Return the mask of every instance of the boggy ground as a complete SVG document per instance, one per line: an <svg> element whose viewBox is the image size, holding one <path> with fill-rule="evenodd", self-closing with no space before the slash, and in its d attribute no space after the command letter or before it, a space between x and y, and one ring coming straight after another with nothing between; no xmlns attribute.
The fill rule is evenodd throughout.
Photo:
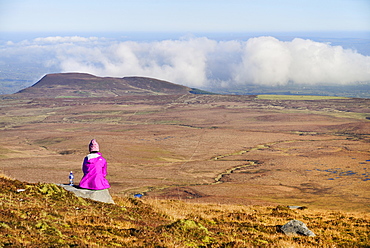
<svg viewBox="0 0 370 248"><path fill-rule="evenodd" d="M207 95L187 95L166 96L131 96L110 98L8 99L1 100L0 121L1 125L0 154L0 170L10 177L29 182L44 182L67 183L69 171L73 171L78 182L82 175L81 166L90 139L94 138L98 140L103 154L108 161L108 179L112 185L111 192L116 195L129 196L140 193L146 198L158 198L183 199L190 202L253 205L294 205L339 210L369 211L370 139L369 109L370 99L310 98L297 98Z"/></svg>

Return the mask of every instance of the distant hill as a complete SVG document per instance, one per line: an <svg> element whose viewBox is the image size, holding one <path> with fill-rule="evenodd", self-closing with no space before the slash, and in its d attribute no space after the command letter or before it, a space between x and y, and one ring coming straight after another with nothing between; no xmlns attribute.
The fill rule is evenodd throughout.
<svg viewBox="0 0 370 248"><path fill-rule="evenodd" d="M131 95L166 95L189 94L194 89L165 81L151 78L141 77L126 77L122 78L106 77L99 77L84 73L58 73L54 74L49 74L45 76L33 85L16 93L18 95L29 97L105 97Z"/></svg>

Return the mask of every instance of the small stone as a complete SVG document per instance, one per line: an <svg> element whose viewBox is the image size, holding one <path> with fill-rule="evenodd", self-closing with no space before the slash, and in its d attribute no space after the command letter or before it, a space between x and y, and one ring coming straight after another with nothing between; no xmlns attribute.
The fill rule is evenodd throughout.
<svg viewBox="0 0 370 248"><path fill-rule="evenodd" d="M291 220L286 224L281 227L281 231L287 235L298 235L296 234L312 237L316 236L312 231L308 229L306 225L302 222L297 220Z"/></svg>
<svg viewBox="0 0 370 248"><path fill-rule="evenodd" d="M308 207L302 206L288 206L289 209L296 209L303 210L307 208Z"/></svg>

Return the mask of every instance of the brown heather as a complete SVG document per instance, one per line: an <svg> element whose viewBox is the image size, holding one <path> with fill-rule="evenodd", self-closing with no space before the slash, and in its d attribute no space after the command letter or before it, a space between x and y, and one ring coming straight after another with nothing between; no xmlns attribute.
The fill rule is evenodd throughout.
<svg viewBox="0 0 370 248"><path fill-rule="evenodd" d="M5 176L0 177L0 195L1 199L0 210L0 247L369 247L370 218L368 214L356 212L347 212L312 209L290 209L284 206L255 206L189 203L177 200L140 199L114 196L115 204L107 204L76 197L71 193L53 184L38 183L33 184L11 179ZM279 231L279 226L293 219L301 220L318 236L314 237L292 236L287 236Z"/></svg>

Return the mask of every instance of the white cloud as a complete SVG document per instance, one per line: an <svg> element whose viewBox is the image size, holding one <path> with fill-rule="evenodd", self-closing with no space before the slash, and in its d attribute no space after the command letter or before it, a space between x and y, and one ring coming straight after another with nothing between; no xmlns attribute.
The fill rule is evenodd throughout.
<svg viewBox="0 0 370 248"><path fill-rule="evenodd" d="M287 43L291 52L293 64L291 64L290 75L292 81L302 83L315 84L324 82L325 83L345 84L353 82L364 81L369 81L370 73L370 56L364 56L352 50L347 49L347 50L339 46L331 46L330 44L314 42L308 40L298 39L294 39L291 43Z"/></svg>
<svg viewBox="0 0 370 248"><path fill-rule="evenodd" d="M345 49L341 47L297 38L287 42L280 41L272 37L262 37L252 38L246 41L217 41L206 38L187 38L176 40L169 40L150 42L139 42L131 41L119 42L93 37L87 38L75 36L71 37L58 37L37 38L33 40L16 43L8 43L8 46L1 48L0 52L8 56L15 56L22 53L25 57L29 56L40 61L46 66L57 66L62 72L84 72L102 76L115 76L120 77L136 75L157 78L193 87L204 87L211 88L216 86L231 87L235 85L251 84L270 85L284 85L290 82L297 84L319 84L323 83L336 84L346 84L364 81L370 81L370 57L362 55L353 50Z"/></svg>
<svg viewBox="0 0 370 248"><path fill-rule="evenodd" d="M292 59L291 52L287 46L287 43L281 42L274 38L270 37L261 37L259 38L251 38L243 45L242 56L242 63L236 67L234 79L237 83L242 84L246 82L251 82L255 84L273 85L280 84L286 84L290 79L290 65L295 62Z"/></svg>
<svg viewBox="0 0 370 248"><path fill-rule="evenodd" d="M44 37L36 38L35 37L34 42L39 43L62 43L73 42L71 43L80 42L84 42L95 41L99 39L100 38L94 37L90 37L88 38L76 36L67 36L63 37L59 36L54 36L52 37Z"/></svg>

